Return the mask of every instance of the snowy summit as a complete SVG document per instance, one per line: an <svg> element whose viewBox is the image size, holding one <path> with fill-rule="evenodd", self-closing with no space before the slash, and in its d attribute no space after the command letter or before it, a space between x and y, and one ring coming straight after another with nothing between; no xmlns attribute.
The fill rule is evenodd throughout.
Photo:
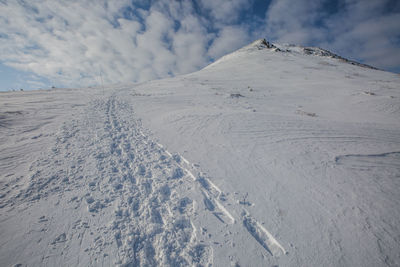
<svg viewBox="0 0 400 267"><path fill-rule="evenodd" d="M400 260L400 76L348 60L320 48L273 44L261 39L218 60L200 71L178 77L135 84L79 89L62 89L0 93L0 266L400 266Z"/></svg>

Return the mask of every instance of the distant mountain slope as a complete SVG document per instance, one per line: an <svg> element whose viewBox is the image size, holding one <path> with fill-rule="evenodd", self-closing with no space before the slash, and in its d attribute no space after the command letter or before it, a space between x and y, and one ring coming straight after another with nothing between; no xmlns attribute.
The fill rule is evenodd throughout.
<svg viewBox="0 0 400 267"><path fill-rule="evenodd" d="M349 62L323 49L273 44L260 40L220 59L198 72L173 78L132 85L121 85L104 88L69 89L29 92L0 93L0 265L55 266L386 266L400 266L399 222L400 214L400 76Z"/></svg>
<svg viewBox="0 0 400 267"><path fill-rule="evenodd" d="M346 62L350 64L377 70L377 68L351 60L342 57L327 50L317 47L308 47L298 46L290 44L286 44L276 45L269 42L264 39L259 39L248 45L234 52L223 57L215 62L213 63L217 63L223 61L236 55L240 53L244 53L255 50L269 49L276 52L289 53L305 55L312 55L337 59L341 61Z"/></svg>

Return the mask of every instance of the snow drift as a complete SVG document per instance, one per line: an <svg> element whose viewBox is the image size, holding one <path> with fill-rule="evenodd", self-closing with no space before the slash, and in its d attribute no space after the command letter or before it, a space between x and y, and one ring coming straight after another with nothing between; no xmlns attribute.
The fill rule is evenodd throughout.
<svg viewBox="0 0 400 267"><path fill-rule="evenodd" d="M0 93L0 176L0 264L6 266L17 264L35 266L74 265L171 266L396 266L400 264L400 231L398 223L400 216L400 76L347 60L322 49L269 43L264 40L259 40L222 58L198 72L173 78L132 85L118 85L106 88L66 89Z"/></svg>

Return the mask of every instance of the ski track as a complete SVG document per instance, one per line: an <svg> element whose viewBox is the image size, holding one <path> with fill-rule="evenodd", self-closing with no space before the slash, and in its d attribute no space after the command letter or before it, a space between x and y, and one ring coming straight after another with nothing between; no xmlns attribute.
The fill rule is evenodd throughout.
<svg viewBox="0 0 400 267"><path fill-rule="evenodd" d="M93 100L82 120L76 119L64 124L57 137L50 157L45 155L31 166L30 184L25 188L20 189L16 197L2 199L2 207L12 208L20 203L32 205L36 202L54 195L72 209L81 212L81 217L71 223L70 228L54 236L48 247L52 251L45 251L41 264L51 266L54 250L60 252L78 243L80 250L76 265L166 266L211 266L213 262L213 250L210 240L204 241L198 234L195 217L201 216L201 207L214 216L225 226L236 225L240 220L242 231L246 231L270 256L278 257L287 254L282 245L246 210L229 194L225 193L183 156L169 152L160 144L151 140L142 128L140 120L134 118L134 113L129 105L113 95L105 100ZM43 216L38 219L40 223L49 224L49 218ZM81 261L83 250L89 260ZM188 194L183 193L187 188L192 189ZM196 203L196 199L202 199L203 203ZM233 212L228 210L226 203L228 203ZM192 199L190 194L196 194Z"/></svg>

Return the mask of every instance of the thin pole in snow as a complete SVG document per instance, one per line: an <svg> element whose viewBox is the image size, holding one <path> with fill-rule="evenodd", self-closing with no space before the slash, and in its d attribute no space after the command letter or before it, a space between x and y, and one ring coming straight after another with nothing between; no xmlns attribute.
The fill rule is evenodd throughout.
<svg viewBox="0 0 400 267"><path fill-rule="evenodd" d="M104 94L104 88L102 74L101 68L100 71L101 84L103 91L103 96Z"/></svg>

